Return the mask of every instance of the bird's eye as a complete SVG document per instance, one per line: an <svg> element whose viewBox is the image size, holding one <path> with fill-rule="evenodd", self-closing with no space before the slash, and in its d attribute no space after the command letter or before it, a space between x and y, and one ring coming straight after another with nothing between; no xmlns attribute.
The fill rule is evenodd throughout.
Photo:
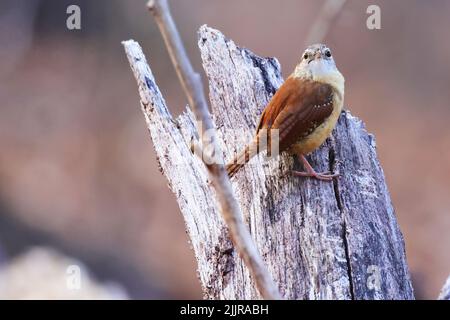
<svg viewBox="0 0 450 320"><path fill-rule="evenodd" d="M309 58L309 54L308 53L304 53L303 58L304 60L305 58L305 60Z"/></svg>
<svg viewBox="0 0 450 320"><path fill-rule="evenodd" d="M327 57L331 57L331 51L330 50L326 50L325 54Z"/></svg>

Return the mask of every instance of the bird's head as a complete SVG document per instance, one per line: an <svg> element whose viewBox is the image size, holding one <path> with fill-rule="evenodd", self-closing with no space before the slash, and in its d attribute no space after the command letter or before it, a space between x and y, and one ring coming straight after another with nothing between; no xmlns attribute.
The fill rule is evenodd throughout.
<svg viewBox="0 0 450 320"><path fill-rule="evenodd" d="M331 76L338 71L335 63L330 49L326 45L322 44L315 44L306 48L302 55L300 63L296 67L294 72L294 76L313 80L317 80Z"/></svg>

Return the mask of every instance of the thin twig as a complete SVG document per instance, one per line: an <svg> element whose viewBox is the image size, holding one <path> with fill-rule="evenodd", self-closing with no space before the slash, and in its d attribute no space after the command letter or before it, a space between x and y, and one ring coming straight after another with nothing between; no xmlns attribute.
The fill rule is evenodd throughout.
<svg viewBox="0 0 450 320"><path fill-rule="evenodd" d="M173 20L166 0L150 0L147 5L155 19L163 37L170 56L189 102L197 118L202 124L202 142L210 144L215 153L216 162L207 165L211 180L215 188L221 208L222 215L238 252L254 278L258 289L262 297L266 299L280 299L281 296L266 267L254 243L248 230L243 221L239 206L234 196L230 181L224 169L222 155L220 150L204 93L200 75L195 72L188 57L175 24ZM206 137L203 132L208 131L208 141L205 141Z"/></svg>
<svg viewBox="0 0 450 320"><path fill-rule="evenodd" d="M319 43L323 41L328 33L331 26L334 21L338 15L341 11L346 1L347 0L325 0L325 1L318 15L310 29L305 42L305 46L308 46L314 43Z"/></svg>

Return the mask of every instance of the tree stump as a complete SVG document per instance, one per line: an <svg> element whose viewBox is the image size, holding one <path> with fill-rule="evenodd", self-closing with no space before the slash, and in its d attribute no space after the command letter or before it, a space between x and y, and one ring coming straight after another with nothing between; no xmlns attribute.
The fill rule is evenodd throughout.
<svg viewBox="0 0 450 320"><path fill-rule="evenodd" d="M332 135L319 149L309 156L312 165L319 171L339 171L340 177L333 183L285 175L286 171L293 169L302 170L301 165L291 155L283 154L276 159L265 161L263 155L254 158L232 181L235 194L240 204L244 219L271 275L285 299L414 299L405 253L403 238L398 226L383 172L377 157L375 139L366 131L363 123L344 110ZM259 299L260 296L246 267L235 251L220 213L214 190L209 183L207 171L202 161L191 152L191 139L198 139L196 121L189 107L178 118L173 119L139 45L130 39L123 44L138 84L142 106L160 167L177 199L198 264L198 275L207 299ZM217 30L202 25L199 31L199 46L204 67L209 83L209 92L213 117L227 161L251 139L261 112L283 81L278 61L273 58L261 58L248 50L237 46Z"/></svg>

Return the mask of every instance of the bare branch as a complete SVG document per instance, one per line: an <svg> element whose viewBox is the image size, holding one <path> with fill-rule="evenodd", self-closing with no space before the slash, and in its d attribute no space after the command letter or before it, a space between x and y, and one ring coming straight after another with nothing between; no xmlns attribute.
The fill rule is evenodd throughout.
<svg viewBox="0 0 450 320"><path fill-rule="evenodd" d="M308 179L296 179L283 175L288 170L299 167L287 153L272 161L256 158L232 183L245 223L251 229L251 237L284 298L295 299L414 299L406 258L403 238L398 225L382 169L377 157L374 137L367 132L362 122L345 110L341 115L331 138L309 157L319 170L338 170L342 175L334 184L322 183ZM261 299L252 275L230 239L230 232L222 216L222 210L215 189L211 187L208 169L198 157L192 155L192 149L201 153L203 147L192 143L193 137L199 137L194 114L189 107L177 118L173 119L139 45L133 41L126 41L124 46L139 87L142 107L160 168L177 200L198 264L198 274L206 299ZM216 29L202 26L199 31L199 47L205 72L209 85L209 97L219 142L228 157L232 156L235 143L242 144L252 137L256 125L255 120L283 81L278 61L274 58L263 58L236 44Z"/></svg>
<svg viewBox="0 0 450 320"><path fill-rule="evenodd" d="M347 0L325 0L323 5L306 38L305 45L306 47L314 43L322 43L328 33L331 26L334 21L338 15L341 11L346 1Z"/></svg>
<svg viewBox="0 0 450 320"><path fill-rule="evenodd" d="M209 112L203 89L200 75L194 71L181 40L175 24L171 16L168 5L166 0L150 0L147 5L157 23L177 73L189 102L193 109L198 121L201 121L204 131L208 131L209 144L213 146L218 162L208 165L209 174L216 191L221 208L221 212L237 250L254 277L258 290L264 299L278 299L282 297L265 266L261 257L258 252L249 232L243 221L241 211L232 191L231 184L223 166L222 153L218 145L215 130ZM204 143L206 136L200 132Z"/></svg>

